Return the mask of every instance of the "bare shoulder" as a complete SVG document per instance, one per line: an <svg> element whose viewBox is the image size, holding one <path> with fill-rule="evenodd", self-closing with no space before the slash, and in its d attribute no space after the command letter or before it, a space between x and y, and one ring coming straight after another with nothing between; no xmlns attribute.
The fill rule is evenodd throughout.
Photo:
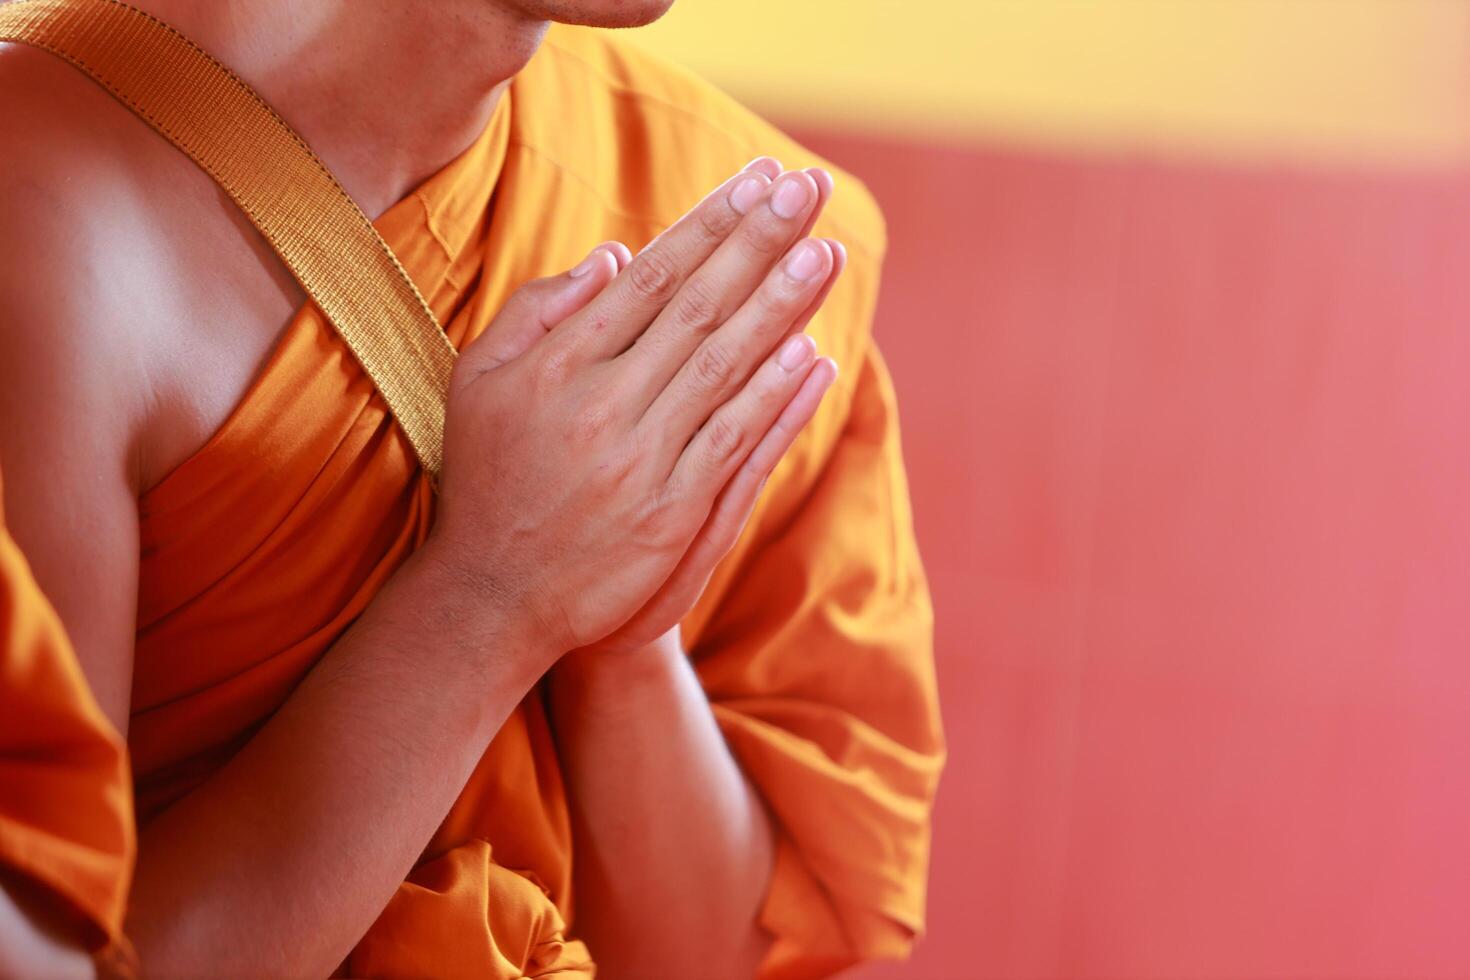
<svg viewBox="0 0 1470 980"><path fill-rule="evenodd" d="M194 164L78 69L45 52L17 45L0 45L0 244L0 457L7 524L63 623L100 704L121 732L127 728L139 556L137 497L151 479L201 444L244 386L260 355L247 342L265 343L280 326L282 300L232 205ZM242 326L264 324L254 335Z"/></svg>
<svg viewBox="0 0 1470 980"><path fill-rule="evenodd" d="M119 143L120 122L101 99L109 98L74 69L44 53L17 46L0 46L0 191L0 469L4 469L6 522L60 616L101 705L121 731L126 728L137 559L133 440L143 404L143 346L113 311L126 309L127 264L137 252L122 233L140 199L140 188Z"/></svg>
<svg viewBox="0 0 1470 980"><path fill-rule="evenodd" d="M286 272L232 201L188 158L83 73L45 51L0 44L0 145L15 149L0 156L0 309L0 387L14 383L15 399L0 395L0 431L0 462L17 453L16 415L42 415L26 426L50 439L74 438L110 460L122 453L135 497L198 448L233 406L301 298Z"/></svg>
<svg viewBox="0 0 1470 980"><path fill-rule="evenodd" d="M0 299L0 457L7 522L66 628L100 703L120 730L126 730L139 556L137 497L206 442L237 402L301 299L288 275L238 209L194 163L79 70L44 51L0 44Z"/></svg>
<svg viewBox="0 0 1470 980"><path fill-rule="evenodd" d="M136 359L135 339L98 311L120 309L126 285L126 256L137 250L117 247L140 193L117 148L118 123L105 95L74 69L47 54L17 45L0 46L0 144L8 148L0 158L0 295L0 423L0 453L8 467L44 454L28 441L56 437L86 426L92 451L104 450L106 440L124 438L128 415L128 364ZM95 414L95 405L104 401L115 409L102 419Z"/></svg>

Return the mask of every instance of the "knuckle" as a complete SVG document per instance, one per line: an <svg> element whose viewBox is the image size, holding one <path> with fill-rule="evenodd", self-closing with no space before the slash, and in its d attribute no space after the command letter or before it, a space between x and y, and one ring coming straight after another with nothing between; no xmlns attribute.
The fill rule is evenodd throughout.
<svg viewBox="0 0 1470 980"><path fill-rule="evenodd" d="M721 344L708 343L702 346L695 356L691 364L694 380L701 388L711 390L723 390L733 382L735 375L735 361Z"/></svg>
<svg viewBox="0 0 1470 980"><path fill-rule="evenodd" d="M677 284L677 274L672 260L658 248L648 250L636 257L627 270L630 286L635 294L646 301L662 304L670 299Z"/></svg>
<svg viewBox="0 0 1470 980"><path fill-rule="evenodd" d="M770 278L755 292L754 302L763 320L791 317L802 298L802 293L778 274Z"/></svg>
<svg viewBox="0 0 1470 980"><path fill-rule="evenodd" d="M646 457L634 448L626 447L624 449L613 454L607 464L607 470L617 486L622 487L641 482L644 471L643 463Z"/></svg>
<svg viewBox="0 0 1470 980"><path fill-rule="evenodd" d="M800 382L799 377L768 363L755 373L751 381L750 388L753 394L763 406L768 407L783 403L793 395Z"/></svg>
<svg viewBox="0 0 1470 980"><path fill-rule="evenodd" d="M528 280L517 288L507 299L496 319L509 319L516 323L534 316L543 299L554 284L550 278Z"/></svg>
<svg viewBox="0 0 1470 980"><path fill-rule="evenodd" d="M771 258L781 251L786 241L784 230L772 223L756 219L744 222L740 227L739 236L740 243L747 251L763 258Z"/></svg>
<svg viewBox="0 0 1470 980"><path fill-rule="evenodd" d="M718 467L740 454L746 442L746 434L744 428L725 417L716 416L707 423L707 442L708 450L706 461L712 467Z"/></svg>
<svg viewBox="0 0 1470 980"><path fill-rule="evenodd" d="M721 515L708 529L708 543L716 555L723 558L737 542L744 527L742 522L727 515Z"/></svg>
<svg viewBox="0 0 1470 980"><path fill-rule="evenodd" d="M657 491L651 493L638 511L633 523L640 538L656 547L666 546L674 536L674 529L678 525L679 505L674 496L667 492Z"/></svg>
<svg viewBox="0 0 1470 980"><path fill-rule="evenodd" d="M606 401L594 401L580 407L573 415L573 436L578 442L585 443L596 442L611 425L613 414L609 405Z"/></svg>
<svg viewBox="0 0 1470 980"><path fill-rule="evenodd" d="M550 345L535 362L535 374L537 382L544 387L557 388L565 386L570 379L573 369L573 361L570 349L563 345Z"/></svg>
<svg viewBox="0 0 1470 980"><path fill-rule="evenodd" d="M740 221L741 216L722 201L699 209L696 213L696 223L706 240L722 240L727 237Z"/></svg>
<svg viewBox="0 0 1470 980"><path fill-rule="evenodd" d="M630 528L641 541L654 541L665 523L661 506L655 501L637 511L630 522Z"/></svg>
<svg viewBox="0 0 1470 980"><path fill-rule="evenodd" d="M688 331L699 334L707 333L719 324L721 310L719 302L707 284L699 279L691 279L681 292L676 302L675 317L678 325Z"/></svg>
<svg viewBox="0 0 1470 980"><path fill-rule="evenodd" d="M757 480L757 487L755 493L758 496L765 486L770 476L770 469L767 460L759 458L762 454L757 451L749 455L742 463L740 469L741 473L750 478Z"/></svg>

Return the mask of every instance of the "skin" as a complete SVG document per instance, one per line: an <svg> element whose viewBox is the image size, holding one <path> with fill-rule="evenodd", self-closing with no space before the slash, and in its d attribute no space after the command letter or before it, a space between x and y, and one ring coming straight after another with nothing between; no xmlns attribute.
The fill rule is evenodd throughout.
<svg viewBox="0 0 1470 980"><path fill-rule="evenodd" d="M240 975L325 975L336 968L406 875L500 725L539 678L552 671L554 713L580 837L578 915L605 977L630 975L651 948L673 974L749 976L768 942L754 920L770 874L770 822L724 743L678 639L677 625L742 527L766 478L835 378L835 366L798 337L789 370L774 354L818 308L845 258L839 244L805 238L832 186L825 172L787 173L763 159L732 178L635 258L616 242L595 248L581 270L526 285L457 363L449 404L440 516L433 533L245 749L200 788L142 828L128 929L150 976L203 975L227 960ZM127 730L138 566L136 497L206 443L243 394L303 296L273 255L206 176L73 69L37 51L0 49L0 145L17 148L0 162L0 295L0 455L11 527L63 620L101 705L121 731ZM461 152L486 123L508 79L529 59L551 19L619 27L653 20L668 4L630 0L442 0L438 3L250 0L211 4L140 2L230 64L294 125L371 216ZM0 914L0 946L27 921ZM801 252L806 275L795 280L786 261Z"/></svg>
<svg viewBox="0 0 1470 980"><path fill-rule="evenodd" d="M83 950L75 926L50 903L38 887L19 877L0 873L0 978L46 977L52 980L81 980L96 975L93 961Z"/></svg>

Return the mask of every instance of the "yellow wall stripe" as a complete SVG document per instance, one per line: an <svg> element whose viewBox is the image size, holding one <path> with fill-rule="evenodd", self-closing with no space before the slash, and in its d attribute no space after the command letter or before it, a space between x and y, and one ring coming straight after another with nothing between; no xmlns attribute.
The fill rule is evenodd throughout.
<svg viewBox="0 0 1470 980"><path fill-rule="evenodd" d="M663 20L634 34L640 42L697 70L759 110L787 123L817 122L929 139L1003 140L1105 149L1151 147L1213 154L1440 165L1470 160L1470 3L1465 0L848 0L680 0Z"/></svg>

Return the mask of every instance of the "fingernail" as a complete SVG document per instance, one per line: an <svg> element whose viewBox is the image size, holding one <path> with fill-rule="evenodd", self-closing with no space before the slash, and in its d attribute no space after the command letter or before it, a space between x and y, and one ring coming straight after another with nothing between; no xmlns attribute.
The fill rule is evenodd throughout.
<svg viewBox="0 0 1470 980"><path fill-rule="evenodd" d="M797 246L786 260L785 271L794 280L803 281L811 279L821 267L821 246L812 240L806 240Z"/></svg>
<svg viewBox="0 0 1470 980"><path fill-rule="evenodd" d="M769 161L776 164L779 169L779 163L769 156L761 155L750 161L742 170L742 172L751 170L764 162Z"/></svg>
<svg viewBox="0 0 1470 980"><path fill-rule="evenodd" d="M728 200L733 210L742 215L747 213L756 203L768 182L764 175L754 174L741 180L731 189Z"/></svg>
<svg viewBox="0 0 1470 980"><path fill-rule="evenodd" d="M792 372L804 366L812 357L815 352L815 343L809 336L803 333L799 333L788 339L781 349L778 355L778 364L785 371Z"/></svg>
<svg viewBox="0 0 1470 980"><path fill-rule="evenodd" d="M572 278L579 278L587 274L595 267L599 260L599 252L603 250L599 248L593 250L585 259L570 271L569 276Z"/></svg>
<svg viewBox="0 0 1470 980"><path fill-rule="evenodd" d="M794 218L804 210L810 199L810 190L806 181L798 179L790 179L780 182L770 201L771 210L783 219Z"/></svg>

